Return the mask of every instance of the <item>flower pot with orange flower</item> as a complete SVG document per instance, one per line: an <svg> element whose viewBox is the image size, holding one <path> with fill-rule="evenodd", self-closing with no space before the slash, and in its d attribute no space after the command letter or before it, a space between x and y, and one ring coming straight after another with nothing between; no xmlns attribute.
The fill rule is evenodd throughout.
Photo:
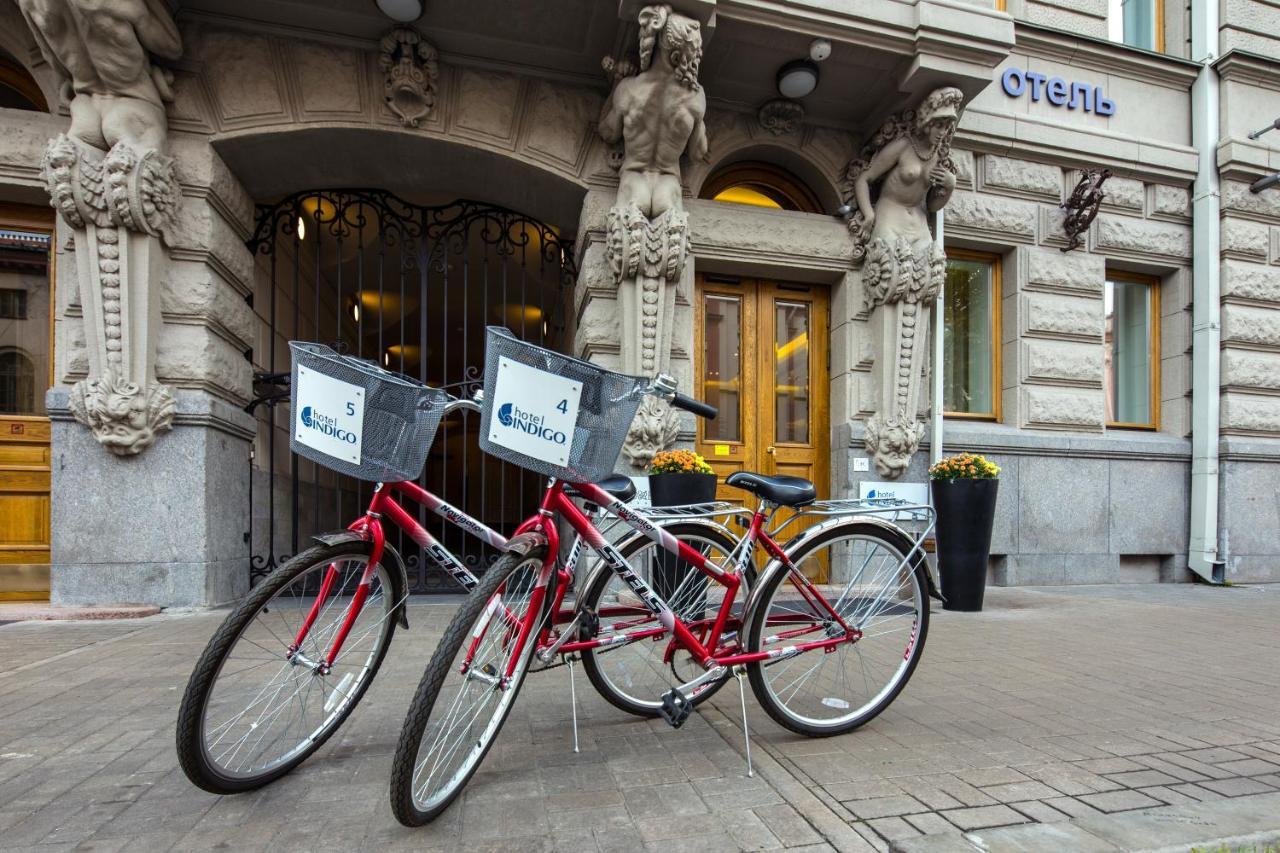
<svg viewBox="0 0 1280 853"><path fill-rule="evenodd" d="M937 513L936 541L938 569L945 610L981 611L983 603L998 487L999 467L978 454L962 453L941 460L929 469L933 504Z"/></svg>
<svg viewBox="0 0 1280 853"><path fill-rule="evenodd" d="M715 500L717 480L713 470L701 455L687 450L670 450L657 453L650 464L649 475L651 502L656 507L705 503ZM698 600L674 602L681 584L689 574L698 570L672 553L655 548L653 575L655 591L666 601L677 605L682 614L699 611L706 607L705 592L700 593Z"/></svg>

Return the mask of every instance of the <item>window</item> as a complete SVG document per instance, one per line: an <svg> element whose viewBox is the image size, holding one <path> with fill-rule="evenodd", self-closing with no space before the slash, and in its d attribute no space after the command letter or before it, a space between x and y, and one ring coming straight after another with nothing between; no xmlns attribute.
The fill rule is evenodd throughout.
<svg viewBox="0 0 1280 853"><path fill-rule="evenodd" d="M701 197L721 202L814 213L821 212L821 205L812 191L794 175L772 164L760 162L739 162L723 168L708 178L702 189Z"/></svg>
<svg viewBox="0 0 1280 853"><path fill-rule="evenodd" d="M27 318L27 292L24 290L8 288L0 288L0 319L16 319L21 320Z"/></svg>
<svg viewBox="0 0 1280 853"><path fill-rule="evenodd" d="M1105 326L1104 385L1107 424L1111 427L1153 429L1158 428L1158 408L1159 330L1158 279L1109 270L1104 293Z"/></svg>
<svg viewBox="0 0 1280 853"><path fill-rule="evenodd" d="M1111 40L1142 49L1164 52L1164 0L1109 0L1109 33Z"/></svg>
<svg viewBox="0 0 1280 853"><path fill-rule="evenodd" d="M999 384L1000 362L1000 258L995 255L951 249L948 254L943 306L944 390L943 409L946 416L1000 420Z"/></svg>
<svg viewBox="0 0 1280 853"><path fill-rule="evenodd" d="M36 82L23 66L4 55L0 51L0 108L48 112L43 94Z"/></svg>
<svg viewBox="0 0 1280 853"><path fill-rule="evenodd" d="M34 363L24 353L14 350L0 352L0 415L29 414L37 411L35 372Z"/></svg>

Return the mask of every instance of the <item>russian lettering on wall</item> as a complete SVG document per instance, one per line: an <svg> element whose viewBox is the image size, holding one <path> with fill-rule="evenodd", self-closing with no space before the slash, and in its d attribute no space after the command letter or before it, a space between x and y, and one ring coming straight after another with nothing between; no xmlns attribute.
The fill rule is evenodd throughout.
<svg viewBox="0 0 1280 853"><path fill-rule="evenodd" d="M1018 97L1028 93L1032 101L1039 101L1043 98L1055 106L1065 106L1069 109L1081 108L1085 111L1104 116L1115 115L1116 104L1104 96L1102 88L1075 81L1069 83L1060 77L1047 77L1043 74L1010 67L1002 73L1001 80L1002 89L1011 97Z"/></svg>

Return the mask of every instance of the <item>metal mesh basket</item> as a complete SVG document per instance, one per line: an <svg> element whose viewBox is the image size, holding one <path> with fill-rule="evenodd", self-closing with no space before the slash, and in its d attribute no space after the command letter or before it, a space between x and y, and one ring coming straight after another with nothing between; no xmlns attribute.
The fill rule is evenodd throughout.
<svg viewBox="0 0 1280 853"><path fill-rule="evenodd" d="M480 446L486 453L546 476L574 482L595 482L610 475L648 384L647 380L622 374L518 340L504 327L488 327L486 337L485 402L480 431Z"/></svg>
<svg viewBox="0 0 1280 853"><path fill-rule="evenodd" d="M373 362L341 354L322 344L292 341L289 345L292 353L291 412L290 448L297 454L340 473L364 480L393 482L416 479L420 475L449 395L404 375L384 370Z"/></svg>

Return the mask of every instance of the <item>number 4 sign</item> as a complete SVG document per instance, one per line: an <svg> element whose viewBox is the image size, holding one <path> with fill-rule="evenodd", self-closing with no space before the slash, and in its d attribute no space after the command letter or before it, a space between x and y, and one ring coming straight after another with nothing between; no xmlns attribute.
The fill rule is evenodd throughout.
<svg viewBox="0 0 1280 853"><path fill-rule="evenodd" d="M495 413L490 421L490 441L515 452L562 466L568 466L578 417L582 387L578 382L501 357L494 392Z"/></svg>

